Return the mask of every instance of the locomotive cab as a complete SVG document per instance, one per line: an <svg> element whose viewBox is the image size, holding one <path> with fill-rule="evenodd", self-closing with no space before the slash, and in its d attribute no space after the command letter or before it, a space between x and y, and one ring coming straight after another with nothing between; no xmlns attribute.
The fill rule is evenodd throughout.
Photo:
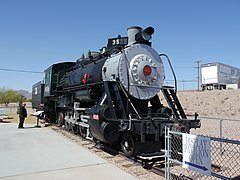
<svg viewBox="0 0 240 180"><path fill-rule="evenodd" d="M71 68L77 63L73 62L62 62L64 63L60 63L54 64L45 70L45 74L44 83L45 81L44 90L44 112L47 120L51 122L55 122L56 120L57 114L58 112L56 111L57 107L57 101L61 93L61 90L59 93L58 88L58 87L60 83L60 80L64 75L69 68Z"/></svg>
<svg viewBox="0 0 240 180"><path fill-rule="evenodd" d="M56 94L57 88L59 84L60 79L63 77L66 71L69 71L69 67L70 68L76 65L76 63L74 62L62 62L64 63L60 63L54 64L48 68L44 71L45 73L45 82L44 97L52 96Z"/></svg>

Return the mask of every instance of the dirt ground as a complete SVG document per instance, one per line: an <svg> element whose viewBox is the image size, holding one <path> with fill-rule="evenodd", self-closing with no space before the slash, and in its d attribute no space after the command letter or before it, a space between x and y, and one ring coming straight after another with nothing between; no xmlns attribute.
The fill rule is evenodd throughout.
<svg viewBox="0 0 240 180"><path fill-rule="evenodd" d="M212 117L223 118L232 119L236 119L240 120L240 90L215 90L211 91L188 91L180 92L182 91L177 92L178 97L186 113L192 115L196 112L201 116ZM164 105L166 103L163 99L163 97L161 93L160 97Z"/></svg>

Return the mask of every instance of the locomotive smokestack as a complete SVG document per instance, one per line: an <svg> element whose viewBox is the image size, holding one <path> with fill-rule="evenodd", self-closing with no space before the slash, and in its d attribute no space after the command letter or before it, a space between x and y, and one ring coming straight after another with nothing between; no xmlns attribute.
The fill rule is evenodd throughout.
<svg viewBox="0 0 240 180"><path fill-rule="evenodd" d="M151 37L154 32L154 28L150 26L148 27L142 31L141 35L143 39L147 41L151 39ZM137 38L136 39L137 41Z"/></svg>
<svg viewBox="0 0 240 180"><path fill-rule="evenodd" d="M143 28L136 26L132 26L134 27L129 27L128 30L128 45L131 45L137 42L144 42L149 45L149 43L147 43L151 38L151 37L154 32L154 28L150 26L145 29L141 29Z"/></svg>
<svg viewBox="0 0 240 180"><path fill-rule="evenodd" d="M137 34L139 34L141 32L142 28L138 26L131 26L133 27L129 27L128 30L128 45L131 45L135 43L136 42L136 38L135 38Z"/></svg>

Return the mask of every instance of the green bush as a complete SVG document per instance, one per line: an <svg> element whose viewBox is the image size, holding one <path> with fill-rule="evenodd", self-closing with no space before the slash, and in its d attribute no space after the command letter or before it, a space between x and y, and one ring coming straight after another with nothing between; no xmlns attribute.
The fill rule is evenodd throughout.
<svg viewBox="0 0 240 180"><path fill-rule="evenodd" d="M7 107L9 103L14 102L21 102L26 99L26 98L22 96L23 95L17 93L17 91L10 89L8 89L3 87L1 88L0 89L0 104L5 104Z"/></svg>

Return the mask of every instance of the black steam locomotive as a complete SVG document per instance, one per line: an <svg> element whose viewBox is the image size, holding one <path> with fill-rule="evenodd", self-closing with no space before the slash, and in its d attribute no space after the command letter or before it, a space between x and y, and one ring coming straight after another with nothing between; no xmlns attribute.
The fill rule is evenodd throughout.
<svg viewBox="0 0 240 180"><path fill-rule="evenodd" d="M86 57L83 56L75 62L66 62L54 64L45 70L45 75L44 82L39 82L33 86L33 107L43 111L43 117L52 122L56 122L60 126L64 125L67 129L80 134L85 137L93 139L111 146L119 146L127 157L143 154L159 152L164 146L164 128L167 126L178 131L187 132L192 128L197 128L201 126L198 118L188 120L177 97L175 88L167 86L163 86L165 76L163 64L159 54L151 47L150 40L155 28L149 27L145 29L136 26L128 28L128 37L109 38L107 46L102 48L99 52L89 52ZM161 105L158 94L162 92L168 104L168 107Z"/></svg>

